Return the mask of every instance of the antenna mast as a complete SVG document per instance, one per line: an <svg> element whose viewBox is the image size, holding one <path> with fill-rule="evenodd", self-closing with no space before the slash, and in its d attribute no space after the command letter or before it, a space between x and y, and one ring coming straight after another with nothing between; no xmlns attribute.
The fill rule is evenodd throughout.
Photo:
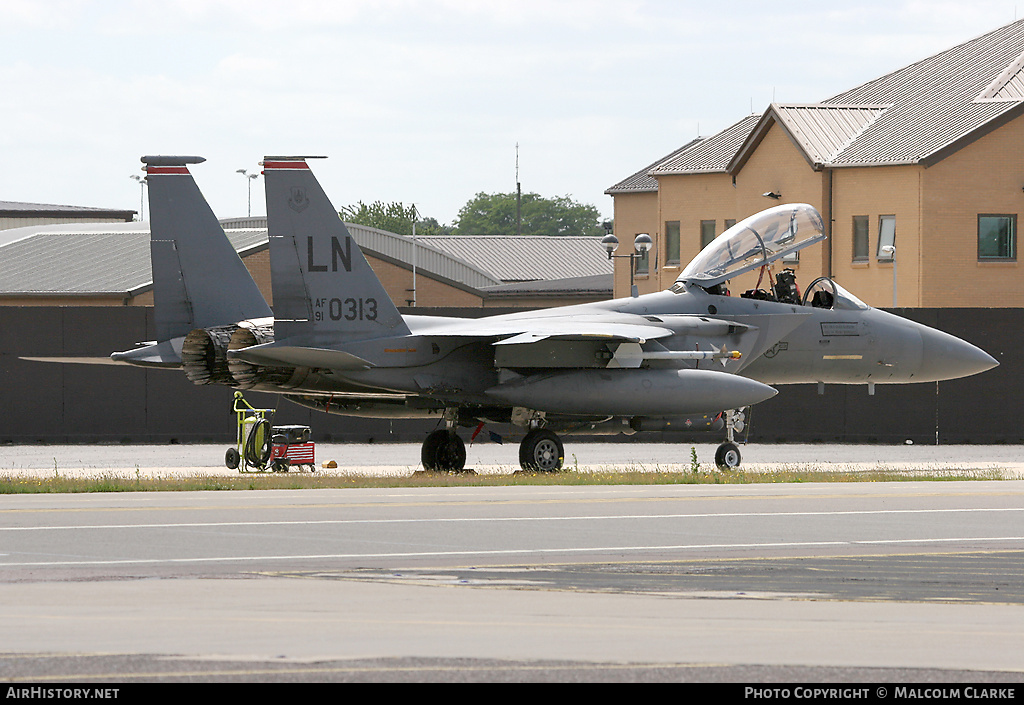
<svg viewBox="0 0 1024 705"><path fill-rule="evenodd" d="M517 141L516 146L516 155L515 168L517 192L516 215L516 232L517 236L521 236L521 185L519 179L519 145Z"/></svg>

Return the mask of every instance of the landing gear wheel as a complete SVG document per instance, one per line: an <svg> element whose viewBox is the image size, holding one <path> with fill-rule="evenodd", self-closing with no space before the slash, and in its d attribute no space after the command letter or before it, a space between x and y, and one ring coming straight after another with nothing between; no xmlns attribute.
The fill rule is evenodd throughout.
<svg viewBox="0 0 1024 705"><path fill-rule="evenodd" d="M225 458L225 463L228 468L232 469L236 469L239 467L240 459L240 454L236 448L230 448L226 451Z"/></svg>
<svg viewBox="0 0 1024 705"><path fill-rule="evenodd" d="M421 461L425 470L434 471L458 472L464 469L466 458L466 449L463 441L454 431L446 430L437 430L428 435L423 444L421 451Z"/></svg>
<svg viewBox="0 0 1024 705"><path fill-rule="evenodd" d="M733 469L738 467L741 462L741 455L739 449L734 443L726 442L719 446L715 455L715 461L717 466L721 469Z"/></svg>
<svg viewBox="0 0 1024 705"><path fill-rule="evenodd" d="M555 472L561 469L564 461L564 447L558 436L553 432L543 429L535 429L527 434L521 443L519 457L521 467L525 470L541 472Z"/></svg>

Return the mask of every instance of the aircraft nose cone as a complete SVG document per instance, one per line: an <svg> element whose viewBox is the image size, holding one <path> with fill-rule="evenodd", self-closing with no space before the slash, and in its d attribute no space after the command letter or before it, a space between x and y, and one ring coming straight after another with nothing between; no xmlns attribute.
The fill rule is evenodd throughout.
<svg viewBox="0 0 1024 705"><path fill-rule="evenodd" d="M998 366L998 361L984 351L974 345L949 334L930 328L920 330L922 341L922 372L929 382L960 378L980 373Z"/></svg>

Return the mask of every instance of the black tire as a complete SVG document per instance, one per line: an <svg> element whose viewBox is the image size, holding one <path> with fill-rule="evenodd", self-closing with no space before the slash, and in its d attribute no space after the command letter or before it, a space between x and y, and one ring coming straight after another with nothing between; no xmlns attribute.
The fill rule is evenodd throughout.
<svg viewBox="0 0 1024 705"><path fill-rule="evenodd" d="M463 441L455 432L447 430L437 430L428 435L422 446L421 453L421 461L425 471L458 472L464 469L466 458L466 449Z"/></svg>
<svg viewBox="0 0 1024 705"><path fill-rule="evenodd" d="M230 469L236 469L239 467L240 459L240 454L236 448L229 448L225 455L225 464Z"/></svg>
<svg viewBox="0 0 1024 705"><path fill-rule="evenodd" d="M521 467L525 470L537 472L557 472L562 468L564 460L564 448L562 442L556 434L546 429L536 429L529 432L520 444L519 458Z"/></svg>
<svg viewBox="0 0 1024 705"><path fill-rule="evenodd" d="M726 442L719 446L716 452L715 459L716 465L721 469L734 469L740 466L741 460L741 455L739 449L734 443Z"/></svg>

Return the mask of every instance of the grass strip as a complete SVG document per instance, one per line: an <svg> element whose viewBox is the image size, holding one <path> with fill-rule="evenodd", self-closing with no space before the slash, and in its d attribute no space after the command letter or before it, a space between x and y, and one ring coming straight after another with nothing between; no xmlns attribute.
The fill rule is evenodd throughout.
<svg viewBox="0 0 1024 705"><path fill-rule="evenodd" d="M319 472L311 473L253 473L235 476L194 474L148 477L137 471L133 476L110 473L89 477L68 476L57 473L43 477L31 477L8 473L0 476L0 494L202 491L369 488L535 486L797 483L941 481L1005 480L1007 475L998 469L927 469L915 470L879 468L853 471L801 468L761 471L702 469L684 471L668 470L654 469L611 471L600 469L576 468L554 473L510 472L506 474L444 473L417 472L402 476L382 476Z"/></svg>

